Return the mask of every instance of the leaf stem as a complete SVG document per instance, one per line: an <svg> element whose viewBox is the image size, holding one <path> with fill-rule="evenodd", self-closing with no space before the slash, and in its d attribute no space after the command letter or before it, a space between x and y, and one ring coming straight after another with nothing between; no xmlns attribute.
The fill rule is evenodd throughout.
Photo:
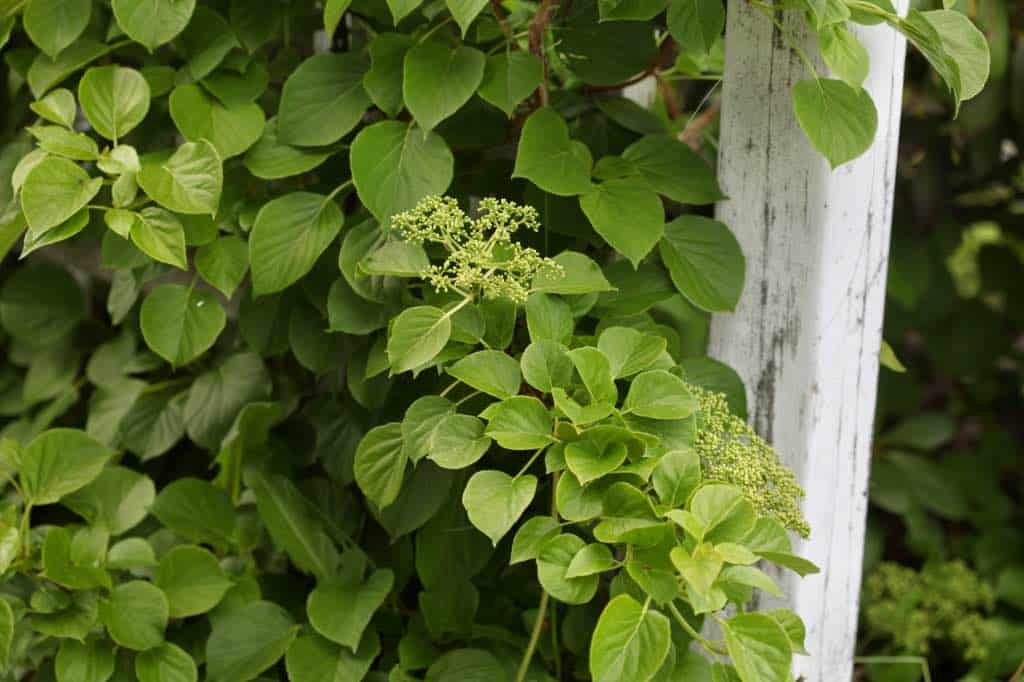
<svg viewBox="0 0 1024 682"><path fill-rule="evenodd" d="M515 680L515 682L524 682L528 671L530 662L537 647L544 622L549 600L549 596L547 592L542 590L542 596L537 610L537 614L528 645L521 660Z"/></svg>
<svg viewBox="0 0 1024 682"><path fill-rule="evenodd" d="M547 446L538 449L530 458L526 463L520 470L513 478L514 481L524 474L546 448Z"/></svg>
<svg viewBox="0 0 1024 682"><path fill-rule="evenodd" d="M323 205L330 201L340 192L353 184L353 180L350 178L333 189L325 198L323 202Z"/></svg>
<svg viewBox="0 0 1024 682"><path fill-rule="evenodd" d="M704 637L691 626L681 614L673 603L668 603L668 609L674 618L684 630L696 641L707 650L722 655L728 655L725 649Z"/></svg>

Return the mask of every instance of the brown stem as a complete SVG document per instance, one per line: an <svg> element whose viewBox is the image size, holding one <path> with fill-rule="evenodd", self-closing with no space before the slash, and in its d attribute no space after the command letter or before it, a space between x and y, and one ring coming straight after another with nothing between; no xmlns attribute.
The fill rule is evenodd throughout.
<svg viewBox="0 0 1024 682"><path fill-rule="evenodd" d="M543 48L545 32L553 9L557 4L559 0L542 0L541 4L528 26L529 46L532 53L541 59L543 67L543 79L538 89L540 106L547 106L549 99L547 87L548 69L548 64Z"/></svg>
<svg viewBox="0 0 1024 682"><path fill-rule="evenodd" d="M502 7L500 0L490 0L490 4L492 11L500 24L508 42L512 49L517 49L518 45L514 39L514 35L507 21L507 16Z"/></svg>
<svg viewBox="0 0 1024 682"><path fill-rule="evenodd" d="M652 65L639 74L625 81L615 84L610 85L594 86L589 85L584 87L585 91L593 93L598 92L605 92L619 90L642 81L651 75L656 67L656 63Z"/></svg>
<svg viewBox="0 0 1024 682"><path fill-rule="evenodd" d="M712 124L719 113L720 108L720 104L718 100L714 100L705 110L695 117L690 122L678 135L678 139L683 142L695 150L699 148L704 131Z"/></svg>

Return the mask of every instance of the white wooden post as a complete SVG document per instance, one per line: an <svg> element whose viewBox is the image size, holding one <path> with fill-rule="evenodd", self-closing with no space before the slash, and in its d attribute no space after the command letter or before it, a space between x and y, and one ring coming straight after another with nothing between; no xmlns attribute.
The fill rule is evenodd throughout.
<svg viewBox="0 0 1024 682"><path fill-rule="evenodd" d="M808 682L845 682L850 680L857 622L871 440L875 403L906 42L887 26L856 28L871 56L871 70L866 85L878 109L877 141L865 155L833 172L801 133L792 110L790 90L794 82L807 77L806 69L768 18L741 0L728 2L725 73L722 92L719 176L728 199L718 206L717 214L736 234L747 260L746 285L736 313L715 315L711 325L710 354L736 368L746 383L753 424L795 470L807 492L804 509L813 532L809 540L798 544L799 552L820 566L822 573L798 580L791 574L781 576L787 605L799 612L807 626L808 657L797 657L795 672ZM801 20L791 14L786 20L808 54L817 55L812 38L799 28ZM906 11L907 0L898 0L900 13Z"/></svg>

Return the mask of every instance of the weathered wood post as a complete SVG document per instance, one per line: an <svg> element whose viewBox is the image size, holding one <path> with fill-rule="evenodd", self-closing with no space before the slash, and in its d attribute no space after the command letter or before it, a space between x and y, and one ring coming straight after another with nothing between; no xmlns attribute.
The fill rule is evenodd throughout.
<svg viewBox="0 0 1024 682"><path fill-rule="evenodd" d="M746 382L753 423L796 471L807 492L804 508L813 533L798 551L821 567L821 574L797 580L781 575L788 604L806 621L808 657L798 657L795 672L808 682L842 682L850 679L856 631L870 457L900 116L905 40L886 25L856 29L871 56L871 72L865 85L877 105L879 122L875 143L865 155L833 171L804 137L793 114L790 89L808 73L767 17L741 1L728 2L725 76L723 80L719 174L727 199L716 210L738 237L747 260L746 286L736 312L713 317L709 353L733 366ZM818 52L794 16L787 27L800 36L809 55ZM897 1L899 12L906 11L907 0Z"/></svg>

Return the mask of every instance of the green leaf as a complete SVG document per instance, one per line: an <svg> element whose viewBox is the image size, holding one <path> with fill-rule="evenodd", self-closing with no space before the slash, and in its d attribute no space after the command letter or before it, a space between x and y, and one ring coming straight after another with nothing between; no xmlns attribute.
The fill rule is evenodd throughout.
<svg viewBox="0 0 1024 682"><path fill-rule="evenodd" d="M60 88L51 92L41 99L29 104L29 108L41 117L49 121L65 127L69 129L73 128L77 111L77 105L73 94L65 88Z"/></svg>
<svg viewBox="0 0 1024 682"><path fill-rule="evenodd" d="M404 61L403 84L403 96L407 107L418 123L425 131L429 131L461 108L478 88L483 78L486 59L484 54L473 48L462 46L452 49L441 41L429 41L412 46L406 54ZM437 82L443 82L445 87L437 87Z"/></svg>
<svg viewBox="0 0 1024 682"><path fill-rule="evenodd" d="M589 666L594 682L616 682L623 680L647 681L653 678L668 655L671 644L671 627L668 619L661 613L637 602L627 594L620 594L606 605L599 618L590 643Z"/></svg>
<svg viewBox="0 0 1024 682"><path fill-rule="evenodd" d="M897 373L906 373L906 368L899 359L891 345L883 339L881 345L879 361L881 366Z"/></svg>
<svg viewBox="0 0 1024 682"><path fill-rule="evenodd" d="M115 570L123 570L139 568L154 568L157 564L154 551L150 543L141 538L128 538L114 544L108 551L105 564L108 569Z"/></svg>
<svg viewBox="0 0 1024 682"><path fill-rule="evenodd" d="M164 284L152 290L143 302L140 313L140 324L146 344L155 352L174 366L185 365L201 355L212 346L225 326L226 318L224 310L213 294L204 291L173 284Z"/></svg>
<svg viewBox="0 0 1024 682"><path fill-rule="evenodd" d="M659 251L677 289L696 306L710 312L733 311L737 304L743 288L745 277L745 259L738 242L727 226L718 221L695 215L683 215L666 225L664 237L659 246Z"/></svg>
<svg viewBox="0 0 1024 682"><path fill-rule="evenodd" d="M590 0L572 4L567 13L567 21L560 31L558 49L569 69L585 83L600 86L613 86L628 80L645 70L656 60L658 48L651 23L631 21L599 21L597 2Z"/></svg>
<svg viewBox="0 0 1024 682"><path fill-rule="evenodd" d="M373 616L384 602L394 586L395 575L391 570L383 569L374 571L365 581L336 578L319 584L309 595L306 606L312 626L321 635L354 651L358 648L363 635Z"/></svg>
<svg viewBox="0 0 1024 682"><path fill-rule="evenodd" d="M569 343L573 333L574 319L571 308L564 300L558 297L542 293L534 293L529 296L526 303L526 316L530 339L534 342L546 340L562 344Z"/></svg>
<svg viewBox="0 0 1024 682"><path fill-rule="evenodd" d="M375 105L391 117L396 116L403 106L402 92L404 61L406 53L413 44L413 40L409 35L394 33L379 33L368 46L372 65L363 78L363 86Z"/></svg>
<svg viewBox="0 0 1024 682"><path fill-rule="evenodd" d="M216 101L195 84L185 84L177 86L169 97L170 113L175 125L185 138L194 142L205 140L212 144L222 160L242 154L260 140L265 124L264 113L257 103L248 103L229 108Z"/></svg>
<svg viewBox="0 0 1024 682"><path fill-rule="evenodd" d="M517 531L513 539L509 564L514 564L537 558L541 548L546 541L556 535L559 530L559 523L551 516L535 516L524 522Z"/></svg>
<svg viewBox="0 0 1024 682"><path fill-rule="evenodd" d="M783 682L791 679L790 668L792 660L792 653L786 633L778 622L770 616L759 613L748 613L735 616L722 624L727 650L738 673L743 680L757 680L767 682Z"/></svg>
<svg viewBox="0 0 1024 682"><path fill-rule="evenodd" d="M700 459L695 450L674 450L666 453L660 458L652 474L652 482L661 502L669 507L676 508L684 506L690 495L701 482L701 468Z"/></svg>
<svg viewBox="0 0 1024 682"><path fill-rule="evenodd" d="M608 358L599 349L592 346L585 346L569 351L569 355L590 397L592 403L605 403L613 405L618 401L618 393L614 381L614 376Z"/></svg>
<svg viewBox="0 0 1024 682"><path fill-rule="evenodd" d="M648 496L627 482L617 482L610 486L604 493L602 517L600 522L594 529L594 537L604 543L616 543L625 542L642 546L648 546L656 544L664 538L667 525L655 516Z"/></svg>
<svg viewBox="0 0 1024 682"><path fill-rule="evenodd" d="M70 160L49 156L38 163L26 176L21 191L21 207L30 229L38 234L62 224L87 205L97 194L103 183L102 178L90 178L86 171Z"/></svg>
<svg viewBox="0 0 1024 682"><path fill-rule="evenodd" d="M574 578L601 573L616 568L618 565L607 545L599 544L589 544L582 548L573 558L565 574L565 578Z"/></svg>
<svg viewBox="0 0 1024 682"><path fill-rule="evenodd" d="M598 339L597 347L608 360L612 374L616 379L631 376L649 367L659 360L668 345L664 337L644 333L632 328L612 326L602 331Z"/></svg>
<svg viewBox="0 0 1024 682"><path fill-rule="evenodd" d="M46 535L42 549L42 568L47 578L54 583L73 590L82 590L102 587L110 588L111 584L110 577L105 570L97 565L103 548L95 552L87 552L91 556L73 557L73 544L78 538L79 533L74 535L63 527L54 527ZM96 539L105 540L105 535L92 533L86 530L81 532L81 537L84 542L83 547L88 550L96 548L90 540Z"/></svg>
<svg viewBox="0 0 1024 682"><path fill-rule="evenodd" d="M843 24L834 24L822 28L818 34L819 45L822 56L832 73L853 87L860 87L868 75L870 62L867 50L855 35Z"/></svg>
<svg viewBox="0 0 1024 682"><path fill-rule="evenodd" d="M666 420L685 419L697 410L697 402L682 379L664 370L648 370L635 377L631 384L623 406L625 411L643 417Z"/></svg>
<svg viewBox="0 0 1024 682"><path fill-rule="evenodd" d="M150 107L150 88L142 74L131 68L111 65L91 68L86 71L78 85L78 96L85 116L96 131L105 138L115 141L125 136L145 119Z"/></svg>
<svg viewBox="0 0 1024 682"><path fill-rule="evenodd" d="M151 206L143 209L138 213L130 228L131 241L142 251L155 260L175 266L182 270L188 269L184 228L175 215L163 209Z"/></svg>
<svg viewBox="0 0 1024 682"><path fill-rule="evenodd" d="M40 55L33 61L27 75L27 81L33 95L38 98L43 96L48 90L94 60L110 52L110 46L91 39L82 37L77 40L53 59Z"/></svg>
<svg viewBox="0 0 1024 682"><path fill-rule="evenodd" d="M154 502L150 511L166 527L181 537L194 542L203 542L219 547L229 546L233 542L236 525L236 513L227 492L206 481L187 477L177 479L162 489Z"/></svg>
<svg viewBox="0 0 1024 682"><path fill-rule="evenodd" d="M110 593L109 600L101 601L99 609L100 616L112 640L122 647L139 651L144 651L161 645L164 640L164 631L167 625L169 616L169 607L167 598L159 588L148 582L141 580L135 580L118 585Z"/></svg>
<svg viewBox="0 0 1024 682"><path fill-rule="evenodd" d="M500 399L508 398L518 393L522 380L518 363L512 357L501 351L485 350L468 355L446 369L448 374L477 390Z"/></svg>
<svg viewBox="0 0 1024 682"><path fill-rule="evenodd" d="M185 29L189 22L195 7L195 0L112 0L112 7L117 23L128 36L143 45L152 52L157 47L170 41Z"/></svg>
<svg viewBox="0 0 1024 682"><path fill-rule="evenodd" d="M877 112L869 94L861 88L852 86L840 80L820 78L799 81L793 88L793 105L799 123L815 148L826 157L833 169L863 154L872 145L877 127Z"/></svg>
<svg viewBox="0 0 1024 682"><path fill-rule="evenodd" d="M672 37L688 50L704 53L709 53L725 28L725 9L722 0L672 0L667 17L667 24Z"/></svg>
<svg viewBox="0 0 1024 682"><path fill-rule="evenodd" d="M590 257L575 251L564 251L553 258L560 268L560 271L542 270L534 279L531 289L538 292L566 295L580 295L615 290L605 277L600 268Z"/></svg>
<svg viewBox="0 0 1024 682"><path fill-rule="evenodd" d="M687 204L709 204L724 198L713 169L695 152L687 145L672 137L664 135L648 135L626 148L621 155L641 176L652 190L674 201Z"/></svg>
<svg viewBox="0 0 1024 682"><path fill-rule="evenodd" d="M737 488L728 485L712 483L701 487L694 494L690 502L690 511L702 523L704 530L704 539L713 542L723 542L727 541L741 543L748 532L753 528L756 518L752 505Z"/></svg>
<svg viewBox="0 0 1024 682"><path fill-rule="evenodd" d="M550 393L555 386L565 387L571 382L573 374L573 366L568 354L568 349L560 343L543 339L531 343L522 354L521 359L522 376L531 386L545 393Z"/></svg>
<svg viewBox="0 0 1024 682"><path fill-rule="evenodd" d="M62 503L83 518L93 527L103 529L113 535L119 535L131 529L144 519L155 498L154 484L149 477L122 466L112 466L104 469L92 482L75 492L63 497Z"/></svg>
<svg viewBox="0 0 1024 682"><path fill-rule="evenodd" d="M446 653L434 662L427 671L426 682L507 682L508 678L505 673L505 669L502 664L493 654L481 649L456 649Z"/></svg>
<svg viewBox="0 0 1024 682"><path fill-rule="evenodd" d="M114 672L115 664L115 655L112 645L102 639L90 639L82 642L71 639L65 639L60 642L60 646L56 656L54 668L57 682L106 682Z"/></svg>
<svg viewBox="0 0 1024 682"><path fill-rule="evenodd" d="M233 583L227 576L214 555L207 550L197 546L181 545L170 550L163 555L153 575L153 583L165 593L169 603L169 613L172 618L183 618L208 612L219 603Z"/></svg>
<svg viewBox="0 0 1024 682"><path fill-rule="evenodd" d="M201 5L196 7L188 26L177 41L177 47L187 59L186 72L194 80L203 79L218 67L232 50L240 46L234 30L218 12L207 6Z"/></svg>
<svg viewBox="0 0 1024 682"><path fill-rule="evenodd" d="M481 98L499 108L510 118L518 105L535 91L543 81L543 64L537 56L524 50L513 50L498 53L487 58L483 78L478 91Z"/></svg>
<svg viewBox="0 0 1024 682"><path fill-rule="evenodd" d="M14 338L33 345L43 345L52 343L69 333L84 317L85 309L82 294L74 278L65 269L49 264L31 264L18 270L8 278L0 292L0 321L7 332Z"/></svg>
<svg viewBox="0 0 1024 682"><path fill-rule="evenodd" d="M97 478L113 452L90 437L80 430L64 428L58 428L45 431L33 439L24 449L19 466L21 486L28 501L36 506L56 503L63 497L83 488Z"/></svg>
<svg viewBox="0 0 1024 682"><path fill-rule="evenodd" d="M138 184L153 200L171 211L187 214L204 214L215 215L218 207L223 181L221 160L214 146L207 139L196 142L188 142L182 145L163 163L144 163L137 177Z"/></svg>
<svg viewBox="0 0 1024 682"><path fill-rule="evenodd" d="M962 83L960 75L958 62L946 52L942 38L924 13L912 8L907 14L905 18L895 25L921 53L932 67L941 77L952 94L957 113L962 100L961 93Z"/></svg>
<svg viewBox="0 0 1024 682"><path fill-rule="evenodd" d="M30 0L24 6L22 17L22 25L32 42L50 57L55 57L74 42L87 28L91 14L92 4L91 0Z"/></svg>
<svg viewBox="0 0 1024 682"><path fill-rule="evenodd" d="M580 206L596 231L613 247L627 258L636 267L661 239L665 231L664 210L661 200L655 192L648 188L645 182L636 178L628 177L605 181L580 198ZM622 220L625 215L631 216L629 220Z"/></svg>
<svg viewBox="0 0 1024 682"><path fill-rule="evenodd" d="M723 570L719 580L724 583L730 583L759 589L775 597L782 597L782 591L771 577L756 567L746 565L728 566Z"/></svg>
<svg viewBox="0 0 1024 682"><path fill-rule="evenodd" d="M315 576L320 580L325 580L335 573L340 560L339 554L333 542L327 534L320 519L299 490L289 479L279 475L269 475L253 472L250 481L262 520L275 544L285 550L297 568Z"/></svg>
<svg viewBox="0 0 1024 682"><path fill-rule="evenodd" d="M427 196L444 194L453 178L454 159L447 145L441 137L433 133L424 134L414 126L397 121L384 121L364 128L356 137L352 144L350 159L353 180L361 201L377 219L383 221L395 214L414 208L419 201Z"/></svg>
<svg viewBox="0 0 1024 682"><path fill-rule="evenodd" d="M848 20L852 13L845 3L840 0L805 0L813 28L820 30L828 25L839 24Z"/></svg>
<svg viewBox="0 0 1024 682"><path fill-rule="evenodd" d="M333 36L341 20L343 15L350 5L352 0L328 0L324 5L323 15L325 31L328 37Z"/></svg>
<svg viewBox="0 0 1024 682"><path fill-rule="evenodd" d="M426 395L416 399L409 407L401 424L401 445L404 456L414 463L427 456L430 451L433 436L441 422L447 417L455 413L455 405L446 398L433 395Z"/></svg>
<svg viewBox="0 0 1024 682"><path fill-rule="evenodd" d="M570 139L567 125L561 115L554 110L546 107L537 110L528 118L523 128L518 147L513 177L527 179L545 191L560 196L569 196L589 193L593 187L590 178L593 161L589 150L585 144Z"/></svg>
<svg viewBox="0 0 1024 682"><path fill-rule="evenodd" d="M401 489L407 462L407 458L403 450L402 429L400 424L396 422L372 428L364 437L356 450L354 465L355 480L364 494L379 508L384 508L393 503Z"/></svg>
<svg viewBox="0 0 1024 682"><path fill-rule="evenodd" d="M490 538L494 546L510 530L532 501L536 492L537 480L535 476L525 475L515 478L501 471L486 470L476 472L470 479L463 493L462 502L473 525Z"/></svg>
<svg viewBox="0 0 1024 682"><path fill-rule="evenodd" d="M564 453L566 464L576 477L580 484L585 485L614 471L626 460L628 449L626 441L622 440L622 435L628 435L628 433L614 427L597 426L587 430L583 439L566 444Z"/></svg>
<svg viewBox="0 0 1024 682"><path fill-rule="evenodd" d="M170 642L166 642L158 647L140 653L135 656L134 664L135 672L139 682L197 682L198 676L196 662L185 650Z"/></svg>
<svg viewBox="0 0 1024 682"><path fill-rule="evenodd" d="M247 151L244 161L246 168L256 177L267 180L284 178L305 173L317 167L334 153L331 149L307 149L290 146L279 139L277 118L271 118L264 127L260 139Z"/></svg>
<svg viewBox="0 0 1024 682"><path fill-rule="evenodd" d="M216 620L213 630L206 644L207 678L210 682L246 682L255 678L279 660L285 653L296 636L298 628L288 613L279 605L266 601L253 601Z"/></svg>
<svg viewBox="0 0 1024 682"><path fill-rule="evenodd" d="M5 668L9 665L11 648L14 635L14 630L16 625L15 618L11 605L5 600L0 600L0 634L0 665ZM4 573L8 566L4 566ZM17 531L12 529L15 534Z"/></svg>
<svg viewBox="0 0 1024 682"><path fill-rule="evenodd" d="M462 469L472 465L482 457L490 447L492 439L484 435L485 425L479 418L470 415L452 414L441 420L437 425L432 435L429 458L442 467L448 469Z"/></svg>
<svg viewBox="0 0 1024 682"><path fill-rule="evenodd" d="M430 269L430 262L425 250L421 245L398 240L385 242L381 247L367 255L359 264L360 271L371 276L420 277Z"/></svg>
<svg viewBox="0 0 1024 682"><path fill-rule="evenodd" d="M445 0L448 8L452 16L460 28L464 39L473 21L488 4L488 0Z"/></svg>
<svg viewBox="0 0 1024 682"><path fill-rule="evenodd" d="M195 252L194 263L197 271L205 281L230 299L241 282L249 268L248 244L236 235L226 235L201 247Z"/></svg>
<svg viewBox="0 0 1024 682"><path fill-rule="evenodd" d="M305 635L298 638L291 644L286 655L286 663L288 678L291 682L344 682L363 679L382 649L375 631L368 631L361 640L357 649L353 651L335 644L315 635Z"/></svg>
<svg viewBox="0 0 1024 682"><path fill-rule="evenodd" d="M789 640L793 653L797 654L808 655L808 653L804 647L804 641L806 633L806 629L803 622L798 614L789 609L779 608L763 612L774 619L781 625Z"/></svg>
<svg viewBox="0 0 1024 682"><path fill-rule="evenodd" d="M294 192L273 200L264 205L256 216L249 241L249 257L252 273L254 295L259 296L283 290L307 274L320 256L337 236L344 222L344 215L331 197L307 192Z"/></svg>
<svg viewBox="0 0 1024 682"><path fill-rule="evenodd" d="M964 13L955 10L943 9L921 13L927 21L933 27L940 37L942 48L957 65L960 84L958 94L960 101L971 99L981 92L988 80L990 69L990 60L989 46L985 36Z"/></svg>
<svg viewBox="0 0 1024 682"><path fill-rule="evenodd" d="M357 53L333 54L318 54L303 61L287 79L282 91L278 122L278 138L282 143L303 146L314 146L331 144L350 132L359 121L371 102L362 84L365 68Z"/></svg>
<svg viewBox="0 0 1024 682"><path fill-rule="evenodd" d="M481 415L488 423L485 433L496 441L501 447L512 450L531 450L544 447L554 441L552 434L552 418L546 407L537 399L531 396L515 396L489 406Z"/></svg>
<svg viewBox="0 0 1024 682"><path fill-rule="evenodd" d="M586 543L576 535L564 533L547 540L541 547L537 559L537 572L538 580L545 591L553 598L564 603L574 605L584 604L590 601L596 593L600 578L597 574L573 578L565 576L574 557L582 550Z"/></svg>
<svg viewBox="0 0 1024 682"><path fill-rule="evenodd" d="M121 425L121 443L145 461L164 454L185 435L183 408L187 392L174 385L142 393L122 420Z"/></svg>
<svg viewBox="0 0 1024 682"><path fill-rule="evenodd" d="M86 161L96 160L99 155L98 147L95 141L86 135L68 130L59 126L36 126L26 129L37 140L40 149L53 154L75 160Z"/></svg>
<svg viewBox="0 0 1024 682"><path fill-rule="evenodd" d="M399 373L411 370L430 362L446 345L451 334L451 315L434 306L417 306L403 311L394 321L388 335L387 354L392 373Z"/></svg>

